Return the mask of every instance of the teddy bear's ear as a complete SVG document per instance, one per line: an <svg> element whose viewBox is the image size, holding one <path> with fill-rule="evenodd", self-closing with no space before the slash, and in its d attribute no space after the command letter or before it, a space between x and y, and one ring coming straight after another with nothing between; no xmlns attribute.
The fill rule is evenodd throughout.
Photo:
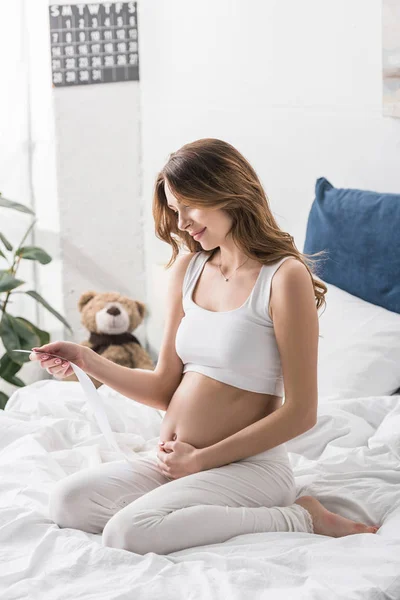
<svg viewBox="0 0 400 600"><path fill-rule="evenodd" d="M81 296L78 302L78 307L80 312L81 312L84 306L93 298L97 295L97 291L89 290L91 291L84 292Z"/></svg>
<svg viewBox="0 0 400 600"><path fill-rule="evenodd" d="M136 302L138 310L139 313L141 318L143 318L145 314L145 304L137 300L134 302Z"/></svg>

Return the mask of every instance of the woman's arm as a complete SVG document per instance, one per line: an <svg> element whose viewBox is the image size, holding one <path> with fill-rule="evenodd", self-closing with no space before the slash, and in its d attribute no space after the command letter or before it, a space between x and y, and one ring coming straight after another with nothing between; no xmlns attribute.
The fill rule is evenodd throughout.
<svg viewBox="0 0 400 600"><path fill-rule="evenodd" d="M307 421L296 413L285 403L282 407L265 417L215 444L197 450L196 454L201 470L206 470L231 463L265 451L288 441L304 433L313 427L315 423ZM167 448L173 448L173 443L170 442Z"/></svg>
<svg viewBox="0 0 400 600"><path fill-rule="evenodd" d="M116 364L95 352L87 347L88 352L85 358L85 371L99 381L111 387L123 395L136 401L156 409L166 410L170 401L170 397L165 396L169 389L163 384L160 374L155 371L141 369L137 368L133 369Z"/></svg>
<svg viewBox="0 0 400 600"><path fill-rule="evenodd" d="M175 344L177 330L184 315L182 303L182 288L185 272L194 253L190 253L178 257L171 270L165 297L166 301L165 327L157 364L155 370L131 369L116 364L90 350L89 369L84 369L99 381L108 385L122 394L139 402L160 410L166 411L173 395L178 387L182 378L183 363L176 353Z"/></svg>

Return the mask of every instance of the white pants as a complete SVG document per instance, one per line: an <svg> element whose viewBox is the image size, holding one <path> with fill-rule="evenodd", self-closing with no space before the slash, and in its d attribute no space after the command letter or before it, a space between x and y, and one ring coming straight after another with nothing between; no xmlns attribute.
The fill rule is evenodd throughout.
<svg viewBox="0 0 400 600"><path fill-rule="evenodd" d="M156 451L131 463L124 460L105 463L93 468L85 468L57 482L50 495L49 504L50 518L61 527L75 528L92 533L102 533L102 542L106 546L128 550L141 555L150 552L165 554L195 546L219 543L242 534L285 531L313 533L312 519L308 511L294 502L296 498L295 482L285 444L242 460L170 481L158 470Z"/></svg>

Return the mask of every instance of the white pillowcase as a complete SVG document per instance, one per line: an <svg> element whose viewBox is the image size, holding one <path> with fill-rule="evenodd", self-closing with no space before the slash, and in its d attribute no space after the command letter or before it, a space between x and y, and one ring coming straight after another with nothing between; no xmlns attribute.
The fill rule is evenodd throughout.
<svg viewBox="0 0 400 600"><path fill-rule="evenodd" d="M320 335L318 357L318 387L319 399L346 398L380 395L390 395L396 392L400 386L400 315L361 299L331 284L324 282L328 289L325 306L319 310Z"/></svg>

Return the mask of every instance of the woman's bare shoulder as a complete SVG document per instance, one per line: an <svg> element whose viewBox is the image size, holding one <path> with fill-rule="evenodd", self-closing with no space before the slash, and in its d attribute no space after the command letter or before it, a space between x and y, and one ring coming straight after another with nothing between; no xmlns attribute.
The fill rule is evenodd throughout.
<svg viewBox="0 0 400 600"><path fill-rule="evenodd" d="M300 288L308 287L313 290L312 282L309 272L306 267L301 261L294 257L291 256L280 265L274 274L271 282L269 315L272 319L274 304L279 303L282 299L282 295L285 295L289 293L297 293Z"/></svg>
<svg viewBox="0 0 400 600"><path fill-rule="evenodd" d="M279 286L286 285L288 281L302 282L306 283L311 281L309 272L304 264L298 258L291 256L281 264L275 272L271 283L275 288Z"/></svg>
<svg viewBox="0 0 400 600"><path fill-rule="evenodd" d="M177 269L184 269L188 266L192 259L199 252L189 252L182 254L178 255L174 264L175 264Z"/></svg>
<svg viewBox="0 0 400 600"><path fill-rule="evenodd" d="M197 253L195 252L188 252L190 253L181 254L177 256L173 264L170 268L171 274L170 276L172 281L179 286L182 282L190 262Z"/></svg>

